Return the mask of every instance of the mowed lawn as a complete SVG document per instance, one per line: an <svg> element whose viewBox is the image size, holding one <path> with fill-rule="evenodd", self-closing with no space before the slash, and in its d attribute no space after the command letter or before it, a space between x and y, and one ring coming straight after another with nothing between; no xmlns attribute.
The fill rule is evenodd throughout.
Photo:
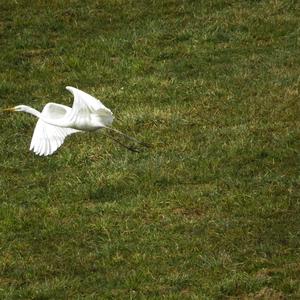
<svg viewBox="0 0 300 300"><path fill-rule="evenodd" d="M129 152L98 132L71 135L53 156L39 157L28 151L36 119L25 113L0 114L0 299L298 299L300 295L300 184L299 159L300 17L300 2L291 0L249 1L162 0L44 1L0 1L0 108L26 104L41 110L47 102L56 102L71 106L74 98L64 87L70 85L85 91L102 100L116 115L114 127L150 144L151 148L138 153Z"/></svg>

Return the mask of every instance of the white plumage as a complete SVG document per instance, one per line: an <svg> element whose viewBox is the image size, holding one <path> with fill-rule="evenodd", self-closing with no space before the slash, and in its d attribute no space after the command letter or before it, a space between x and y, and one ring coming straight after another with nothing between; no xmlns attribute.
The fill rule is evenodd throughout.
<svg viewBox="0 0 300 300"><path fill-rule="evenodd" d="M12 108L4 109L4 111L21 111L29 113L39 118L32 137L30 148L35 154L43 156L51 155L53 153L63 144L64 140L67 136L80 131L93 131L102 128L108 128L112 123L114 119L113 113L98 100L92 96L78 89L69 86L65 88L70 91L74 96L74 100L72 108L61 104L51 103L46 104L41 113L31 107L24 105L19 105Z"/></svg>
<svg viewBox="0 0 300 300"><path fill-rule="evenodd" d="M60 127L48 124L41 119L40 118L37 122L32 138L30 146L30 150L32 150L35 154L39 155L43 155L47 156L55 152L63 143L65 138L73 133L80 132L80 130L69 128Z"/></svg>

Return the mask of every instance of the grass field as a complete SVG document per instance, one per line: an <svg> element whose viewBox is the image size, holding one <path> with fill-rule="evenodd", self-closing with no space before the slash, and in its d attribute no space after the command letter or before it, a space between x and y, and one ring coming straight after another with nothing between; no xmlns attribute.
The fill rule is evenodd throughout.
<svg viewBox="0 0 300 300"><path fill-rule="evenodd" d="M70 136L56 154L47 158L36 156L28 150L36 119L28 114L1 114L0 129L0 299L300 299L300 179L299 166L300 2L291 0L249 1L118 0L88 1L0 1L0 92L1 108L24 103L41 110L48 101L72 105L72 96L64 87L68 85L75 86L97 97L114 112L117 118L114 127L152 145L151 149L138 153L132 153L114 144L100 133L80 134Z"/></svg>

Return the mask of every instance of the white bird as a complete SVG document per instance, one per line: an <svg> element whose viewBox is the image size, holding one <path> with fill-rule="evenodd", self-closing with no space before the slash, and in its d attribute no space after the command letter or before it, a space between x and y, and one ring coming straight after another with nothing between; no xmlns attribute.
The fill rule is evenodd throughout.
<svg viewBox="0 0 300 300"><path fill-rule="evenodd" d="M72 93L74 97L74 100L72 108L61 104L53 103L46 104L41 113L28 105L20 105L10 108L3 109L3 111L17 111L29 113L37 117L38 119L31 141L30 148L35 154L42 156L47 156L53 154L63 143L66 137L74 133L85 131L94 131L103 128L107 128L127 138L135 141L146 147L147 145L138 141L134 138L126 135L119 131L110 127L114 119L114 114L97 99L90 95L80 90L73 87L67 86L66 89ZM121 145L132 151L138 152L137 149L127 146L112 136L106 135L108 136Z"/></svg>

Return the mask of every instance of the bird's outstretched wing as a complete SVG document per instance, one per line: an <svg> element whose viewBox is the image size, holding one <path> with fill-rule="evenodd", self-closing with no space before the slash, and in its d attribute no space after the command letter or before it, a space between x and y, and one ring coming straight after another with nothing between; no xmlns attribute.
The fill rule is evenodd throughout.
<svg viewBox="0 0 300 300"><path fill-rule="evenodd" d="M38 155L43 156L51 155L54 152L63 144L65 138L69 135L74 133L79 132L79 130L54 126L44 122L43 120L39 119L36 125L31 142L30 149Z"/></svg>
<svg viewBox="0 0 300 300"><path fill-rule="evenodd" d="M101 124L101 127L105 127L111 125L114 119L113 112L102 104L102 102L90 95L80 90L73 87L67 86L66 89L72 93L74 97L74 100L71 112L68 115L70 122L75 124L79 123L83 124L92 119L97 122L97 125Z"/></svg>
<svg viewBox="0 0 300 300"><path fill-rule="evenodd" d="M99 110L106 110L106 111L111 113L112 114L111 110L104 106L101 101L86 93L80 90L73 87L67 86L66 89L72 93L74 97L74 102L72 108L73 111L76 111L77 114L89 112L87 113L94 113Z"/></svg>

